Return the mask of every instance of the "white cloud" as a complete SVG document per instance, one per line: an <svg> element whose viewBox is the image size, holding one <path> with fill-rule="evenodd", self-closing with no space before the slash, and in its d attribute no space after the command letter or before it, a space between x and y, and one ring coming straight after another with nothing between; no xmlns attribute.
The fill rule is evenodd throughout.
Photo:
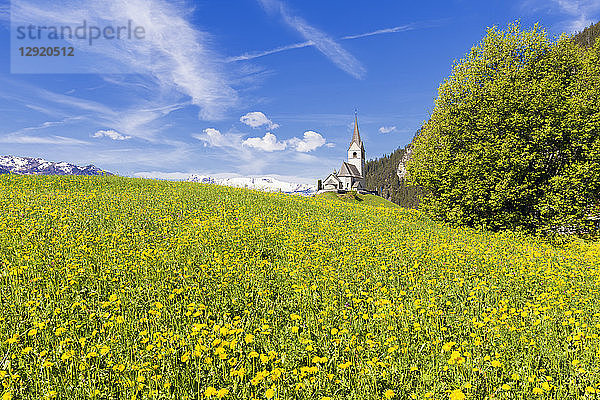
<svg viewBox="0 0 600 400"><path fill-rule="evenodd" d="M92 137L97 138L107 137L113 140L126 140L131 139L131 136L124 135L114 130L111 129L107 130L99 130L92 135Z"/></svg>
<svg viewBox="0 0 600 400"><path fill-rule="evenodd" d="M266 152L281 151L286 149L287 145L285 142L280 142L274 134L267 132L263 138L254 137L244 140L243 145L261 150Z"/></svg>
<svg viewBox="0 0 600 400"><path fill-rule="evenodd" d="M306 131L303 136L303 139L295 138L289 140L288 143L297 151L303 153L309 152L314 150L326 144L326 140L319 133L312 131Z"/></svg>
<svg viewBox="0 0 600 400"><path fill-rule="evenodd" d="M240 121L246 125L255 128L267 125L268 129L273 130L279 127L279 125L275 123L268 119L264 113L260 112L250 112L240 117Z"/></svg>
<svg viewBox="0 0 600 400"><path fill-rule="evenodd" d="M295 15L292 15L284 4L277 0L259 0L266 11L271 13L278 12L282 17L285 23L294 29L299 33L337 66L341 69L357 79L361 79L366 75L366 70L359 61L334 40L325 33L307 23L304 19Z"/></svg>
<svg viewBox="0 0 600 400"><path fill-rule="evenodd" d="M194 134L191 136L203 142L207 145L213 147L226 147L241 148L241 140L239 135L232 134L228 133L223 135L219 130L212 128L207 128L203 130L203 134Z"/></svg>
<svg viewBox="0 0 600 400"><path fill-rule="evenodd" d="M390 133L396 130L396 126L381 126L378 130L380 133L385 134Z"/></svg>

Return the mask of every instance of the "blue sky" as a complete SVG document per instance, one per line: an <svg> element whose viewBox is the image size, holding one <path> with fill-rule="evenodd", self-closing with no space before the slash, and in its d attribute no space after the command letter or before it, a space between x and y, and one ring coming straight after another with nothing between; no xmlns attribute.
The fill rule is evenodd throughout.
<svg viewBox="0 0 600 400"><path fill-rule="evenodd" d="M571 33L600 20L600 0L441 1L405 2L395 0L363 1L266 0L208 1L120 0L41 1L19 0L0 3L0 94L0 153L95 165L123 175L179 178L193 173L212 175L277 176L291 181L314 182L339 166L351 137L354 108L358 109L360 128L368 158L378 157L408 143L432 110L438 86L449 75L453 60L460 58L484 36L487 26L505 27L519 18L524 29L538 22L552 35ZM17 26L78 26L84 20L101 28L131 21L145 29L143 40L99 40L92 46L75 39L62 41L14 40ZM17 47L50 45L74 46L77 57L20 57Z"/></svg>

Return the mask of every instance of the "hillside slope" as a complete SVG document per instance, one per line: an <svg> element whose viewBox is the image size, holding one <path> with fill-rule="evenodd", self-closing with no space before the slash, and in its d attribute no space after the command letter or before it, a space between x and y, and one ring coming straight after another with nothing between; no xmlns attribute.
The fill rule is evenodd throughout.
<svg viewBox="0 0 600 400"><path fill-rule="evenodd" d="M100 398L228 399L378 399L437 398L504 398L537 399L545 392L555 399L586 399L595 375L576 371L595 371L600 342L595 339L600 321L600 247L580 244L556 248L534 238L453 228L432 222L419 211L400 208L363 207L324 197L310 198L191 183L105 177L0 175L0 353L6 361L2 366L4 398L29 399L52 397L59 399Z"/></svg>
<svg viewBox="0 0 600 400"><path fill-rule="evenodd" d="M584 30L573 36L573 40L582 47L589 48L593 46L595 42L600 36L600 22L592 25L584 29Z"/></svg>
<svg viewBox="0 0 600 400"><path fill-rule="evenodd" d="M396 208L400 206L383 198L379 196L368 194L355 194L351 192L344 194L340 194L333 192L324 192L326 193L317 194L316 197L323 197L329 199L329 200L340 201L351 204L357 204L378 207Z"/></svg>
<svg viewBox="0 0 600 400"><path fill-rule="evenodd" d="M365 165L366 169L366 183L367 189L377 191L384 198L405 208L418 208L420 191L417 187L407 185L405 177L405 164L410 154L410 145L400 148L389 154L376 159L367 161Z"/></svg>

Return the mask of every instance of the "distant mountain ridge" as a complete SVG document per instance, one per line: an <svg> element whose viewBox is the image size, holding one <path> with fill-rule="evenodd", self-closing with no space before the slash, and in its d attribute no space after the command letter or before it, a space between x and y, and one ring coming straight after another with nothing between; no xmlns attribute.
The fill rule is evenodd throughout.
<svg viewBox="0 0 600 400"><path fill-rule="evenodd" d="M190 182L195 182L200 183L251 189L269 192L275 192L308 196L316 195L317 189L316 185L303 184L286 182L270 177L237 177L217 179L203 175L193 175L186 179Z"/></svg>
<svg viewBox="0 0 600 400"><path fill-rule="evenodd" d="M111 173L101 170L93 165L81 166L65 162L53 162L40 158L22 157L7 155L5 156L0 156L0 174L5 174L9 173L23 175L112 175Z"/></svg>

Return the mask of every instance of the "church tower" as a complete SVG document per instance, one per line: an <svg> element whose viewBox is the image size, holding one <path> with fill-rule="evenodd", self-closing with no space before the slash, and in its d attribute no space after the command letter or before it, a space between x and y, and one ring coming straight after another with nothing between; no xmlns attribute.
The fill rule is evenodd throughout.
<svg viewBox="0 0 600 400"><path fill-rule="evenodd" d="M354 128L353 137L348 150L348 163L354 165L357 169L361 176L364 184L365 172L365 152L363 143L360 136L358 125L357 113L355 110L355 123Z"/></svg>
<svg viewBox="0 0 600 400"><path fill-rule="evenodd" d="M365 153L364 146L359 133L357 113L355 110L355 122L353 136L352 140L348 149L348 160L343 162L338 172L335 171L326 178L322 183L323 190L328 191L366 191L366 186L365 177L366 173L365 168Z"/></svg>

